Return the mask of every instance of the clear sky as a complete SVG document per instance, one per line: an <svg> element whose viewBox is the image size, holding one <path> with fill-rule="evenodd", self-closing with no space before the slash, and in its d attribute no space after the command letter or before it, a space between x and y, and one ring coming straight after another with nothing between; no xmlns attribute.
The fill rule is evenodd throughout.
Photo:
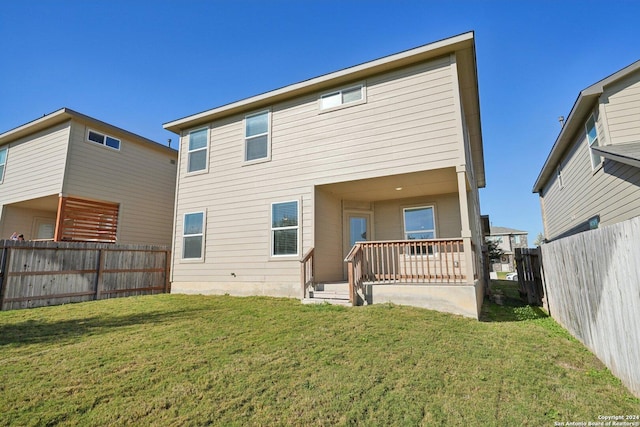
<svg viewBox="0 0 640 427"><path fill-rule="evenodd" d="M538 197L530 191L560 130L558 115L567 116L580 91L640 58L640 0L578 1L479 1L231 0L225 1L179 0L0 0L0 134L65 106L162 143L171 137L177 147L177 136L164 130L161 124L234 101L471 30L475 31L487 187L480 192L482 212L490 215L492 224L528 231L531 244L543 229Z"/></svg>

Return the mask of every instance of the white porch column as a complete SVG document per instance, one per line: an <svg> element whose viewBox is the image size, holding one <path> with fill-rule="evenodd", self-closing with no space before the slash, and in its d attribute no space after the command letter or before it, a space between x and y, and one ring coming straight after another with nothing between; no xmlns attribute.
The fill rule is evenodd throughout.
<svg viewBox="0 0 640 427"><path fill-rule="evenodd" d="M470 224L468 200L467 195L467 184L466 169L464 165L456 166L461 221L461 236L463 240L465 261L464 267L467 280L470 284L474 282L474 271L475 259L473 255L472 244L472 236Z"/></svg>

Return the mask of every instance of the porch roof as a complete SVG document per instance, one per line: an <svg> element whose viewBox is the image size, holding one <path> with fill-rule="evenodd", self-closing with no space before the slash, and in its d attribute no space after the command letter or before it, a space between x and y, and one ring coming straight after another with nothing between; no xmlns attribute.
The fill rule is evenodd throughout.
<svg viewBox="0 0 640 427"><path fill-rule="evenodd" d="M355 201L389 200L427 195L458 193L458 186L455 168L446 168L444 169L432 170L357 180L323 184L320 188L344 199Z"/></svg>
<svg viewBox="0 0 640 427"><path fill-rule="evenodd" d="M592 149L604 157L613 160L629 165L640 168L640 141L632 143L594 147Z"/></svg>

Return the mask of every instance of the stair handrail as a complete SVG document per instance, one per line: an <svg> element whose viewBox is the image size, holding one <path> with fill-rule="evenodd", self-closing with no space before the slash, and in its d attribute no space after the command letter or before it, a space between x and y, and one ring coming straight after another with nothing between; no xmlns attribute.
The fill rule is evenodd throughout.
<svg viewBox="0 0 640 427"><path fill-rule="evenodd" d="M344 261L347 263L347 267L349 287L349 299L352 306L356 306L358 301L358 291L364 292L364 280L363 257L362 245L360 243L356 242L347 255Z"/></svg>
<svg viewBox="0 0 640 427"><path fill-rule="evenodd" d="M300 261L301 265L301 274L302 292L303 298L307 298L309 288L314 286L315 276L314 249L312 246L306 253Z"/></svg>

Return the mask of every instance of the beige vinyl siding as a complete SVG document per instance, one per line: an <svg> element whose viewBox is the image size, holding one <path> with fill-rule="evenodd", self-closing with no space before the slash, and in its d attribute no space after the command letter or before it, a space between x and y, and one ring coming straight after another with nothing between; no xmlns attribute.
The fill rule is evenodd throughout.
<svg viewBox="0 0 640 427"><path fill-rule="evenodd" d="M0 187L0 205L14 203L60 193L62 189L69 136L69 122L65 122L48 129L19 139L3 146L8 148L4 179Z"/></svg>
<svg viewBox="0 0 640 427"><path fill-rule="evenodd" d="M374 206L375 221L374 223L376 240L404 240L403 209L405 208L425 206L433 206L435 211L436 238L449 238L460 237L461 233L461 219L457 193L376 202Z"/></svg>
<svg viewBox="0 0 640 427"><path fill-rule="evenodd" d="M587 141L585 132L582 132L562 160L563 189L559 188L555 173L544 188L542 194L543 215L545 219L545 238L553 239L581 224L596 215L600 215L600 224L604 226L640 215L640 169L606 159L602 168L592 171Z"/></svg>
<svg viewBox="0 0 640 427"><path fill-rule="evenodd" d="M13 232L24 235L25 240L31 240L37 238L37 231L35 222L37 218L55 223L56 217L56 212L34 209L23 208L15 206L4 206L4 211L2 212L3 220L0 229L0 239L6 239L10 237Z"/></svg>
<svg viewBox="0 0 640 427"><path fill-rule="evenodd" d="M460 124L456 112L450 57L443 58L369 78L365 81L367 94L365 103L325 112L320 111L318 98L328 90L290 100L272 106L271 161L249 165L243 163L243 118L249 111L210 123L209 173L200 175L186 176L186 156L180 156L180 182L177 207L176 236L182 236L182 218L185 213L207 209L206 256L204 263L181 262L182 244L180 238L175 241L173 276L174 282L219 282L232 288L270 281L282 285L282 295L300 284L300 264L298 259L276 260L270 258L270 207L272 202L301 200L302 240L298 245L305 249L328 241L314 242L314 187L318 185L456 166L463 163L459 135ZM188 132L183 132L180 152L185 152ZM335 211L335 201L327 200L332 205L325 209ZM460 235L459 223L452 235ZM324 232L316 228L316 238ZM324 208L315 206L320 215ZM316 203L327 198L321 195ZM340 227L340 223L326 225Z"/></svg>
<svg viewBox="0 0 640 427"><path fill-rule="evenodd" d="M344 257L342 252L335 248L342 248L343 239L342 220L342 201L338 198L326 192L320 190L316 190L314 203L315 207L315 219L314 223L315 231L315 248L316 252L315 263L316 279L321 282L326 281L338 281L343 279L343 261ZM307 241L309 247L311 241Z"/></svg>
<svg viewBox="0 0 640 427"><path fill-rule="evenodd" d="M611 138L611 144L621 144L640 141L640 71L637 71L607 88L601 97L606 112L608 127L608 131Z"/></svg>
<svg viewBox="0 0 640 427"><path fill-rule="evenodd" d="M120 207L118 235L118 243L159 244L170 245L172 236L172 230L176 164L170 164L175 155L169 152L124 138L105 129L90 127L91 129L121 139L121 146L119 151L86 141L87 125L74 121L72 125L72 141L69 152L69 163L63 191L66 195L118 203Z"/></svg>

